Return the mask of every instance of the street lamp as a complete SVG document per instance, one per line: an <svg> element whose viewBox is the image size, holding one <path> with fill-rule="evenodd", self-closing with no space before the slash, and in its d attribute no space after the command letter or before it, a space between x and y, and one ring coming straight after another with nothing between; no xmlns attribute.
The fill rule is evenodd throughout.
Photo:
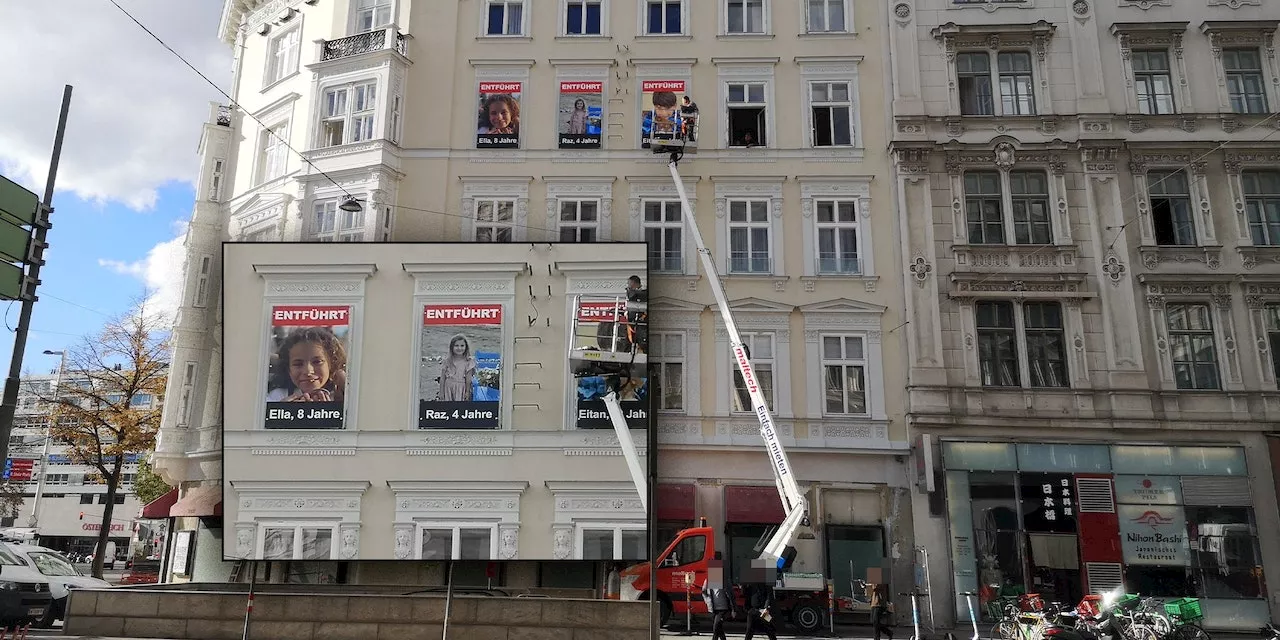
<svg viewBox="0 0 1280 640"><path fill-rule="evenodd" d="M47 474L52 422L57 417L51 414L47 416L39 477L33 503L33 510L28 522L30 527L36 528L38 524L40 503ZM66 350L44 350L42 354L61 356L55 380L54 395L55 403L60 396L60 388L65 369L66 359Z"/></svg>
<svg viewBox="0 0 1280 640"><path fill-rule="evenodd" d="M338 208L345 212L357 213L363 210L363 206L355 196L347 195L343 199Z"/></svg>

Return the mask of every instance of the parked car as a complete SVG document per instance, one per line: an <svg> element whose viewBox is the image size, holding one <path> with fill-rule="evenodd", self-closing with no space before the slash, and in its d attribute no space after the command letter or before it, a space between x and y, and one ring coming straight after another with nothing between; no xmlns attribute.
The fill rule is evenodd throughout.
<svg viewBox="0 0 1280 640"><path fill-rule="evenodd" d="M9 630L42 620L52 605L52 598L49 580L33 568L7 545L0 543L0 629Z"/></svg>
<svg viewBox="0 0 1280 640"><path fill-rule="evenodd" d="M159 560L133 560L120 582L121 585L142 584L147 584L158 583L161 564Z"/></svg>
<svg viewBox="0 0 1280 640"><path fill-rule="evenodd" d="M40 628L51 628L57 620L64 619L71 588L108 588L112 586L109 582L90 576L82 575L65 555L55 550L37 545L9 544L8 548L16 554L19 560L32 567L48 580L48 587L52 600L42 616L34 625Z"/></svg>

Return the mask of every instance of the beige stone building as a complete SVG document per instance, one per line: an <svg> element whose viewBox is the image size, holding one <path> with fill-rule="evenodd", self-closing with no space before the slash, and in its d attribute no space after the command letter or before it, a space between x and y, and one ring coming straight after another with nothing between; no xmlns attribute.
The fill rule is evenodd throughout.
<svg viewBox="0 0 1280 640"><path fill-rule="evenodd" d="M1209 628L1255 629L1280 611L1275 575L1280 568L1280 522L1268 444L1278 417L1274 304L1279 282L1272 228L1280 213L1280 71L1275 58L1277 13L1269 0L1174 2L1163 0L901 0L889 3L897 205L904 228L910 419L922 470L916 485L934 496L915 501L917 541L931 551L933 601L941 619L969 619L962 592L978 591L983 602L1029 589L1065 601L1120 585L1148 596L1201 598Z"/></svg>
<svg viewBox="0 0 1280 640"><path fill-rule="evenodd" d="M644 149L649 111L664 113L686 95L694 103L698 151L680 164L699 227L718 265L799 477L810 488L822 556L805 558L806 570L827 572L845 594L850 575L887 558L909 558L912 541L903 404L905 346L900 245L888 156L884 5L874 0L476 0L439 4L398 0L228 1L221 31L236 52L235 109L215 109L204 129L202 178L188 245L186 302L177 328L175 378L156 466L181 486L185 501L205 500L205 520L178 520L179 528L198 529L194 580L225 578L232 565L218 563L222 532L237 526L216 503L224 475L219 453L223 426L232 434L231 413L219 411L220 382L249 374L218 370L225 310L219 307L220 240L329 241L648 241L652 300L651 373L664 382L655 398L661 484L655 506L662 539L706 516L733 572L745 566L758 536L783 516L753 418L736 393L728 344L663 158ZM342 582L438 583L442 576L433 563L391 565L337 559L324 570ZM590 567L513 562L499 580L511 586L600 586L600 575ZM351 195L363 204L358 214L338 208ZM896 580L908 584L911 567L900 562Z"/></svg>

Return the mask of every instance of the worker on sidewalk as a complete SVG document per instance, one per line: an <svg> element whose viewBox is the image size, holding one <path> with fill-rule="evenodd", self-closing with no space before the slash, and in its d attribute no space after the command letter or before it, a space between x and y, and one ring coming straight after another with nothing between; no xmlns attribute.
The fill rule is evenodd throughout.
<svg viewBox="0 0 1280 640"><path fill-rule="evenodd" d="M745 572L750 575L744 580L745 584L748 629L743 640L752 640L756 631L760 631L766 634L770 640L777 640L776 629L772 622L771 610L774 603L774 595L773 584L776 580L771 571L753 567Z"/></svg>
<svg viewBox="0 0 1280 640"><path fill-rule="evenodd" d="M731 616L733 611L732 597L723 582L723 575L722 560L712 560L708 567L707 577L703 585L702 594L709 610L713 615L712 640L728 640L724 628L724 621Z"/></svg>
<svg viewBox="0 0 1280 640"><path fill-rule="evenodd" d="M888 585L881 583L866 583L866 595L871 605L870 618L874 633L874 640L880 640L882 631L888 640L893 640L892 629L887 625L889 596Z"/></svg>

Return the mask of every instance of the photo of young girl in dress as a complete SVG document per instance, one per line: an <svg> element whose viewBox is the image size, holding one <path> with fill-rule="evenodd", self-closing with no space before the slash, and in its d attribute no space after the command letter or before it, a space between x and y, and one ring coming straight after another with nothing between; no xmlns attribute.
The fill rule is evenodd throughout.
<svg viewBox="0 0 1280 640"><path fill-rule="evenodd" d="M601 147L603 113L602 82L561 82L558 103L558 123L559 147L563 149L596 149Z"/></svg>
<svg viewBox="0 0 1280 640"><path fill-rule="evenodd" d="M497 428L500 395L502 332L501 325L429 325L421 328L421 358L419 384L420 428Z"/></svg>
<svg viewBox="0 0 1280 640"><path fill-rule="evenodd" d="M272 330L272 343L266 399L267 407L266 428L342 428L347 372L347 326L323 327L290 327L274 326ZM295 405L291 407L280 407L281 403ZM295 406L304 402L306 406Z"/></svg>

